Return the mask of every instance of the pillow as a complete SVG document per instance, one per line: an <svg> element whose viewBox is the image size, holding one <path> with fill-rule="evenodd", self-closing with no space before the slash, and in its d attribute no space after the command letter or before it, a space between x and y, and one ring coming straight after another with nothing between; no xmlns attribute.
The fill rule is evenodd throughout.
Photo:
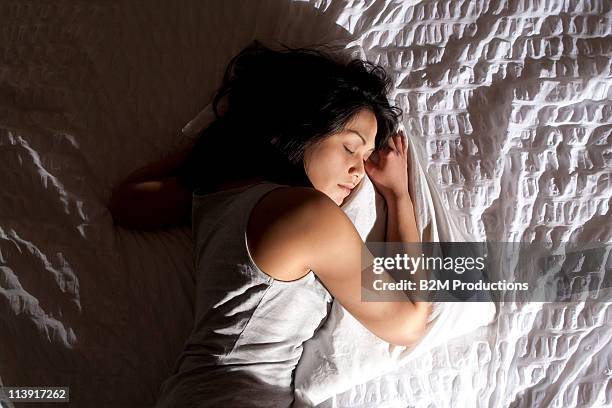
<svg viewBox="0 0 612 408"><path fill-rule="evenodd" d="M309 340L304 344L304 351L296 369L295 380L295 400L292 407L298 408L315 406L340 393L395 369L447 342L452 339L469 333L480 327L490 324L494 319L496 311L495 304L488 302L434 303L426 334L415 346L405 347L392 345L380 339L370 332L338 303L334 301L329 317L323 327Z"/></svg>
<svg viewBox="0 0 612 408"><path fill-rule="evenodd" d="M212 123L215 117L212 107L212 102L204 107L197 115L182 128L182 134L187 137L192 139L198 136L201 130L202 130L211 123Z"/></svg>

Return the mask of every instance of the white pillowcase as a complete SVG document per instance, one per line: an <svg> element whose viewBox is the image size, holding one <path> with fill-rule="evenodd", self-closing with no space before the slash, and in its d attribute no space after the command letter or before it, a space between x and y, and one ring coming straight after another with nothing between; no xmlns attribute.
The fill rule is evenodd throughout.
<svg viewBox="0 0 612 408"><path fill-rule="evenodd" d="M364 327L335 300L327 321L312 338L304 344L304 351L296 369L295 380L295 395L294 408L313 407L340 393L395 369L447 342L452 339L469 333L480 327L490 324L494 319L496 311L495 304L487 302L434 303L426 333L419 343L411 347L404 347L392 345L375 336Z"/></svg>
<svg viewBox="0 0 612 408"><path fill-rule="evenodd" d="M199 132L209 125L215 118L211 102L204 107L197 115L182 128L183 135L189 138L194 138L198 136Z"/></svg>

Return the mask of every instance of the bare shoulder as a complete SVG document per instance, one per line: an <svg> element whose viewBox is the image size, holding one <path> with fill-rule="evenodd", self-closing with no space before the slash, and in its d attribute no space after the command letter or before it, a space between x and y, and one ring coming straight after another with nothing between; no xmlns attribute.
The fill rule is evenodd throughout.
<svg viewBox="0 0 612 408"><path fill-rule="evenodd" d="M311 260L314 241L324 239L325 231L336 228L333 224L342 224L346 217L341 209L325 194L315 189L303 187L280 187L272 190L263 196L255 205L250 214L247 225L247 244L252 257L258 267L265 273L278 280L289 281L301 278L311 270Z"/></svg>
<svg viewBox="0 0 612 408"><path fill-rule="evenodd" d="M375 335L393 344L410 345L423 334L428 315L423 309L410 302L381 301L369 302L362 300L362 276L373 276L372 267L373 256L361 239L353 224L343 211L327 196L314 189L287 187L272 190L257 203L250 216L247 228L247 243L254 261L261 270L277 280L290 281L299 279L312 270L330 293L350 313Z"/></svg>

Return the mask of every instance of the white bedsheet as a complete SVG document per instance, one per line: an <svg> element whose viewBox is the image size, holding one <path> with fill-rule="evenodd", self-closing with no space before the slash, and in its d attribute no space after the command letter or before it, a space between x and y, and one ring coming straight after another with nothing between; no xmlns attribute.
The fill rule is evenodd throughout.
<svg viewBox="0 0 612 408"><path fill-rule="evenodd" d="M168 375L192 323L193 279L190 233L187 228L145 233L114 228L105 205L112 187L132 170L186 145L179 129L209 101L229 59L254 37L280 40L296 46L327 40L347 41L354 52L387 66L398 84L394 97L406 113L404 121L435 197L460 229L478 240L530 240L611 242L610 212L612 155L610 95L610 3L603 0L565 1L495 1L248 1L149 1L92 1L88 2L7 0L1 3L0 114L0 378L3 385L70 385L73 407L133 407L153 405L160 382ZM403 368L329 399L327 406L355 407L456 406L610 406L611 312L608 301L570 304L503 304L497 322L491 327L440 347Z"/></svg>

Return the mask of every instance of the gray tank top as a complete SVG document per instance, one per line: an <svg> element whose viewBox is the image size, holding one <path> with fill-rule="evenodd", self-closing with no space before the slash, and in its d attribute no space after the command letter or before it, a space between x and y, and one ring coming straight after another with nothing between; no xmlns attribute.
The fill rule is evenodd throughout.
<svg viewBox="0 0 612 408"><path fill-rule="evenodd" d="M161 386L157 407L289 407L293 400L293 382L294 370L302 353L302 344L311 337L324 321L331 305L332 297L312 271L300 279L288 282L276 280L263 272L255 265L246 245L246 227L252 208L267 193L283 185L267 182L203 195L194 192L192 212L197 289L196 294L194 327L176 363L173 374Z"/></svg>

